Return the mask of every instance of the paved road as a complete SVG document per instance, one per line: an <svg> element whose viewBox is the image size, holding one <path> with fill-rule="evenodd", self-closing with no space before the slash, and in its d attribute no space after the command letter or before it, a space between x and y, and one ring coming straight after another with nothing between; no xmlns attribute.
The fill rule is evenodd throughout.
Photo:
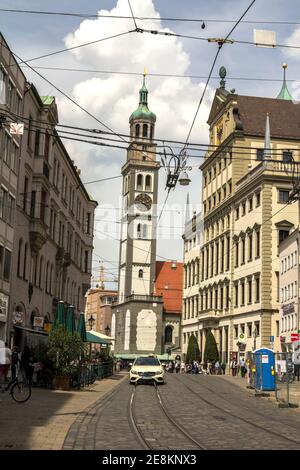
<svg viewBox="0 0 300 470"><path fill-rule="evenodd" d="M206 449L300 449L300 413L294 410L278 408L266 399L255 397L252 391L244 390L220 376L198 376L167 374L167 384L158 388L163 402L171 417L199 443ZM155 387L148 385L141 385L137 387L135 399L131 402L133 388L126 380L106 400L100 401L78 417L71 427L64 444L64 449L141 449L145 448L139 434L155 449L195 449L192 442L188 445L184 436L162 412L159 402L155 397ZM130 411L134 413L136 429L132 420Z"/></svg>

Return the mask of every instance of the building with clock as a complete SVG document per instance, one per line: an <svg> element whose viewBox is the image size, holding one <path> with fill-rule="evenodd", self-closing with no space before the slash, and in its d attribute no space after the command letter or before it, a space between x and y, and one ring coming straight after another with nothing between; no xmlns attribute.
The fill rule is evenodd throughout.
<svg viewBox="0 0 300 470"><path fill-rule="evenodd" d="M163 353L163 296L155 294L156 260L156 233L158 182L158 173L160 164L156 159L156 145L153 140L156 119L156 115L148 109L148 91L145 85L145 76L139 94L139 106L131 115L129 119L130 129L130 144L127 151L127 160L122 168L123 182L122 196L123 200L121 227L119 269L119 284L118 301L112 308L112 328L111 335L115 337L114 352L116 356L129 358L135 354L150 353L155 353L159 355Z"/></svg>

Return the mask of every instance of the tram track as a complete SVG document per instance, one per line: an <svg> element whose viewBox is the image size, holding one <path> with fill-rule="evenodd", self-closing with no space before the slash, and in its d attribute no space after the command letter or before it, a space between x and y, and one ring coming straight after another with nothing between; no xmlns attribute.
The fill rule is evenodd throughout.
<svg viewBox="0 0 300 470"><path fill-rule="evenodd" d="M295 444L299 445L300 450L300 441L286 436L275 431L269 429L262 425L255 423L249 419L243 417L234 413L233 411L227 410L220 406L205 398L197 392L192 388L186 384L180 379L179 380L180 383L193 394L199 398L199 400L208 405L238 420L254 427L276 437ZM190 382L196 383L190 376L186 376Z"/></svg>
<svg viewBox="0 0 300 470"><path fill-rule="evenodd" d="M158 431L162 431L165 427L170 434L170 426L176 429L172 434L177 435L177 444L175 448L178 450L178 442L185 443L183 447L192 450L196 449L199 450L208 450L203 444L199 442L184 428L177 422L167 409L156 384L155 383L153 389L154 391L155 401L158 405L158 408L163 419L156 415ZM129 407L129 416L132 427L139 441L145 449L155 450L162 449L161 442L158 442L153 436L153 431L147 434L147 426L140 422L137 412L137 396L140 393L136 390L141 386L135 386L130 398ZM150 398L147 396L143 395L144 400Z"/></svg>

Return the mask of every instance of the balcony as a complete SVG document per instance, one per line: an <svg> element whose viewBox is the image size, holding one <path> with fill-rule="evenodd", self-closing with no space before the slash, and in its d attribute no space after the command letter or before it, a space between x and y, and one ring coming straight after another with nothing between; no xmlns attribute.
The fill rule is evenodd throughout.
<svg viewBox="0 0 300 470"><path fill-rule="evenodd" d="M299 172L300 168L300 162L285 162L281 160L276 161L272 160L265 160L260 162L254 166L249 165L249 169L247 173L236 183L236 190L238 190L257 179L262 173L271 176L277 176L281 175L292 177Z"/></svg>
<svg viewBox="0 0 300 470"><path fill-rule="evenodd" d="M29 233L31 251L36 254L37 254L47 240L47 227L46 225L41 219L37 218L31 218Z"/></svg>
<svg viewBox="0 0 300 470"><path fill-rule="evenodd" d="M162 296L148 295L144 295L132 294L128 296L126 296L126 301L137 301L144 302L142 301L149 302L161 302L163 301L163 297Z"/></svg>
<svg viewBox="0 0 300 470"><path fill-rule="evenodd" d="M218 327L219 321L221 314L222 310L208 309L200 312L198 318L203 327L212 328Z"/></svg>

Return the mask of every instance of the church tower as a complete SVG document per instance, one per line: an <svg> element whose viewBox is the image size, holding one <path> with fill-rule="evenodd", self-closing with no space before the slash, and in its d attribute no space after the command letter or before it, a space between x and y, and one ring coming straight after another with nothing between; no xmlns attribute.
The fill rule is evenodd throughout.
<svg viewBox="0 0 300 470"><path fill-rule="evenodd" d="M130 131L130 143L127 150L127 160L122 169L123 180L122 197L123 204L122 211L120 245L119 272L119 294L118 305L112 309L115 316L115 353L139 354L145 352L151 352L160 353L162 345L161 335L162 323L162 298L155 296L156 235L158 180L158 172L161 165L156 160L156 145L153 140L155 128L156 115L148 109L148 91L146 87L144 73L143 84L139 92L139 106L129 117Z"/></svg>

